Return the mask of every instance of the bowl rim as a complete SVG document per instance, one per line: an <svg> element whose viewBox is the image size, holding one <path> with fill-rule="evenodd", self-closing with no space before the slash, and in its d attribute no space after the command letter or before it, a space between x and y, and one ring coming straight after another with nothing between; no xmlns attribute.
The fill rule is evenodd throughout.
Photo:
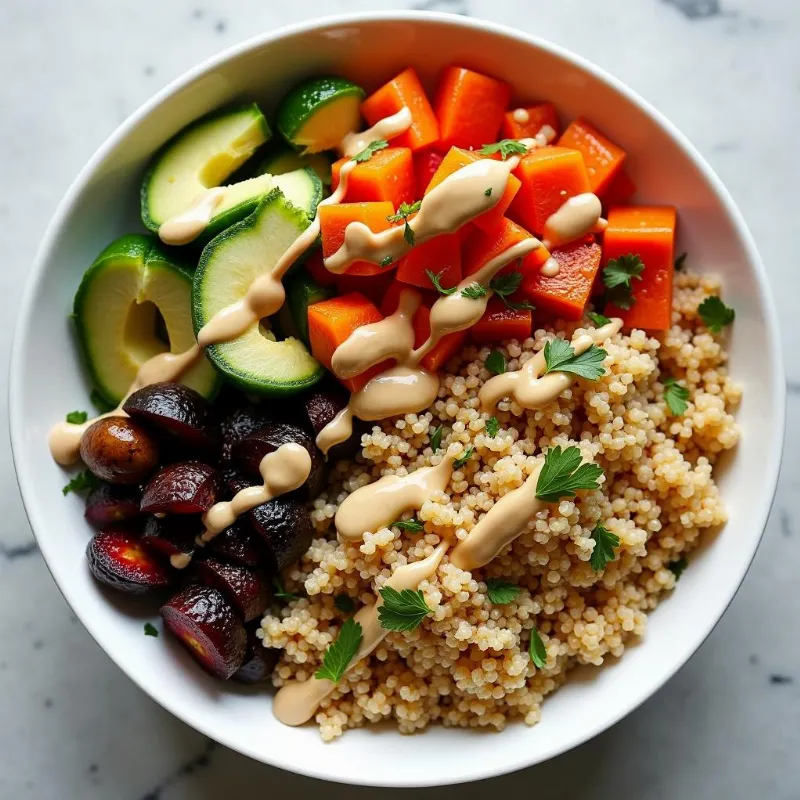
<svg viewBox="0 0 800 800"><path fill-rule="evenodd" d="M782 461L786 408L786 380L775 305L763 262L742 215L724 184L688 138L655 107L603 68L567 48L535 34L519 31L503 24L442 12L396 10L325 15L254 35L201 61L168 83L127 118L102 143L72 182L45 229L24 289L12 339L9 366L9 429L15 474L28 520L51 576L73 612L99 645L92 617L71 601L71 590L57 582L48 558L47 537L40 538L37 529L46 527L35 504L34 489L22 479L19 466L24 449L21 437L24 405L20 389L27 341L26 329L37 290L45 278L44 266L62 233L74 201L112 150L153 111L190 83L247 52L282 39L313 31L374 22L424 22L465 29L480 30L544 51L571 64L603 82L641 110L672 138L683 154L703 176L738 233L758 287L759 301L766 312L765 324L770 358L774 366L771 389L773 426L766 472L768 490L759 515L758 536L753 536L735 579L729 581L718 598L719 615L695 635L679 662L655 685L647 687L591 728L581 728L556 746L545 746L531 758L486 759L480 764L462 764L462 774L455 781L445 774L416 780L413 771L403 771L378 784L359 779L357 770L348 778L332 775L312 762L290 768L245 744L232 741L163 696L157 697L128 670L126 662L100 647L141 690L184 723L229 748L261 762L313 778L353 785L374 785L403 788L448 785L486 779L523 769L560 755L597 736L638 708L681 669L715 628L741 586L762 539L775 495Z"/></svg>

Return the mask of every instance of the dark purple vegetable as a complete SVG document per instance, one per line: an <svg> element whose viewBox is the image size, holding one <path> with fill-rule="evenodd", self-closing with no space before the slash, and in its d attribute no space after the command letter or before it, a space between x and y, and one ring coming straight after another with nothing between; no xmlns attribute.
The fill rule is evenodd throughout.
<svg viewBox="0 0 800 800"><path fill-rule="evenodd" d="M322 429L333 420L338 413L348 404L349 395L341 386L332 382L324 382L310 392L306 397L304 403L307 416L315 437L319 434ZM348 439L330 449L327 456L329 462L354 457L360 448L361 436L370 429L368 424L356 418L353 424L353 432Z"/></svg>
<svg viewBox="0 0 800 800"><path fill-rule="evenodd" d="M172 564L181 568L182 562L188 561L194 554L196 537L202 533L204 529L199 517L183 515L161 517L149 516L142 537L143 544L149 549L169 559L175 558Z"/></svg>
<svg viewBox="0 0 800 800"><path fill-rule="evenodd" d="M238 520L231 526L213 538L206 546L206 552L223 561L251 568L262 565L266 558L263 545L245 517Z"/></svg>
<svg viewBox="0 0 800 800"><path fill-rule="evenodd" d="M222 440L221 458L220 462L223 467L229 467L232 463L232 450L234 446L251 434L275 421L275 417L266 407L249 404L239 406L222 418L220 425Z"/></svg>
<svg viewBox="0 0 800 800"><path fill-rule="evenodd" d="M173 576L169 569L144 547L142 540L139 536L127 530L112 528L107 528L95 534L87 547L87 558L91 572L97 580L118 590L130 593L143 593L150 590L167 586L172 583Z"/></svg>
<svg viewBox="0 0 800 800"><path fill-rule="evenodd" d="M308 511L294 492L255 507L248 514L248 518L253 528L265 544L269 554L272 570L280 570L296 561L308 548L313 537L313 529Z"/></svg>
<svg viewBox="0 0 800 800"><path fill-rule="evenodd" d="M242 665L232 677L232 680L245 684L256 684L268 681L281 653L278 649L264 647L263 642L256 634L259 625L256 620L246 626L247 640L246 652Z"/></svg>
<svg viewBox="0 0 800 800"><path fill-rule="evenodd" d="M98 529L116 524L128 522L141 516L140 504L141 492L138 487L114 485L103 483L90 493L86 501L85 518L89 524Z"/></svg>
<svg viewBox="0 0 800 800"><path fill-rule="evenodd" d="M141 502L141 510L148 513L191 514L205 513L216 501L222 488L222 476L215 468L202 462L193 460L181 462L163 467L152 477L145 487Z"/></svg>
<svg viewBox="0 0 800 800"><path fill-rule="evenodd" d="M271 600L271 592L266 574L240 566L227 564L212 558L205 558L196 564L195 571L199 581L220 591L243 620L247 622L261 616Z"/></svg>

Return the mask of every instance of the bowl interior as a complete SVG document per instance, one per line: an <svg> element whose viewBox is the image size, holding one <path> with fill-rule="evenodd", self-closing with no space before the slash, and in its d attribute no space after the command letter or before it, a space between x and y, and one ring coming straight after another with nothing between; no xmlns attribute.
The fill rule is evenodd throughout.
<svg viewBox="0 0 800 800"><path fill-rule="evenodd" d="M144 690L182 719L228 746L266 762L298 772L339 781L380 785L430 785L482 778L539 762L591 737L634 708L669 678L705 638L728 604L745 573L762 532L776 480L783 420L783 381L774 320L756 252L725 191L677 132L617 83L560 50L492 26L442 16L396 15L303 26L242 45L164 91L114 135L81 175L59 211L44 242L19 323L11 374L11 419L14 453L24 500L42 552L68 601L100 645ZM730 336L731 372L745 387L739 418L743 431L742 443L719 479L731 522L684 574L678 591L653 614L644 646L632 647L621 660L563 688L546 703L541 723L533 728L513 724L500 736L431 727L422 742L387 729L350 732L333 745L323 745L315 727L287 728L274 721L268 693L226 686L206 678L166 636L156 642L143 636L142 620L152 614L151 607L112 597L92 582L83 554L89 535L79 498L60 495L66 474L50 460L45 439L50 426L72 408L89 408L88 391L67 317L82 272L112 238L140 228L137 191L144 166L152 152L182 126L209 110L241 98L257 99L269 108L297 78L324 71L340 72L372 89L408 63L415 65L429 84L445 64L459 62L513 82L516 100L552 99L566 118L586 114L629 152L630 172L641 189L639 200L678 206L680 218L680 250L688 250L691 268L724 275L726 298L738 314ZM387 769L386 748L392 747L392 764L413 764L413 769Z"/></svg>

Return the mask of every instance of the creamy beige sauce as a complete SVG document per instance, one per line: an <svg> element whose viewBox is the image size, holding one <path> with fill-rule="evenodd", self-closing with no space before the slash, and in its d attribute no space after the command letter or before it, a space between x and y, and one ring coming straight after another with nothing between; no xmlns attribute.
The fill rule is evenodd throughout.
<svg viewBox="0 0 800 800"><path fill-rule="evenodd" d="M280 688L273 701L273 713L281 723L292 726L301 725L310 720L323 700L335 690L337 685L329 680L312 677L304 681L290 681ZM442 541L431 555L420 561L398 567L385 585L400 591L418 588L420 583L433 577L449 545ZM348 666L348 670L359 661L369 655L390 632L380 626L378 610L383 600L377 595L375 604L364 607L355 614L354 619L362 627L362 639L360 647Z"/></svg>
<svg viewBox="0 0 800 800"><path fill-rule="evenodd" d="M577 380L576 376L570 373L556 371L543 375L546 365L543 348L519 370L503 373L492 378L483 385L478 393L482 411L492 412L499 401L505 397L510 397L522 407L530 410L540 408L554 401ZM584 352L593 344L600 344L620 331L623 323L621 319L615 317L606 325L574 338L571 343L576 355Z"/></svg>
<svg viewBox="0 0 800 800"><path fill-rule="evenodd" d="M512 117L515 122L519 124L527 124L530 120L530 115L527 109L523 108L517 108L512 112Z"/></svg>
<svg viewBox="0 0 800 800"><path fill-rule="evenodd" d="M486 565L507 545L521 534L536 513L544 507L544 503L536 497L536 488L542 465L538 465L521 486L509 492L499 499L470 532L466 539L458 543L451 554L450 561L461 569L470 571Z"/></svg>
<svg viewBox="0 0 800 800"><path fill-rule="evenodd" d="M161 241L168 245L183 245L191 242L203 233L223 199L225 191L223 187L215 187L204 190L195 200L188 209L164 221L159 227L158 234Z"/></svg>
<svg viewBox="0 0 800 800"><path fill-rule="evenodd" d="M546 277L554 277L558 275L560 270L560 265L556 258L551 255L540 268L540 273Z"/></svg>
<svg viewBox="0 0 800 800"><path fill-rule="evenodd" d="M264 456L258 468L264 483L260 486L248 487L240 490L230 501L216 502L202 517L205 530L199 539L203 542L207 542L232 525L240 515L253 508L277 497L299 488L307 479L310 473L312 462L308 451L302 445L295 443L287 443L282 445L275 451Z"/></svg>
<svg viewBox="0 0 800 800"><path fill-rule="evenodd" d="M388 475L371 484L361 487L349 495L339 507L334 520L340 540L349 542L360 541L365 532L376 531L398 520L405 511L419 510L434 491L444 491L452 474L455 456L445 455L440 464L430 467L423 467L405 476Z"/></svg>
<svg viewBox="0 0 800 800"><path fill-rule="evenodd" d="M326 456L334 446L347 440L353 434L353 413L349 405L336 414L336 416L329 423L322 428L318 434L315 441L317 447Z"/></svg>
<svg viewBox="0 0 800 800"><path fill-rule="evenodd" d="M372 127L360 133L349 133L343 139L339 148L343 156L354 156L362 151L375 140L389 140L398 136L409 129L413 121L410 109L404 106L401 110L392 115L381 120Z"/></svg>
<svg viewBox="0 0 800 800"><path fill-rule="evenodd" d="M438 394L439 384L438 376L423 369L404 365L396 365L370 379L366 386L351 397L350 407L355 417L367 421L374 421L401 414L418 412L423 410L432 404Z"/></svg>
<svg viewBox="0 0 800 800"><path fill-rule="evenodd" d="M594 193L585 193L568 198L558 210L549 217L545 223L543 244L549 250L565 245L580 238L595 229L601 219L602 207L599 199Z"/></svg>

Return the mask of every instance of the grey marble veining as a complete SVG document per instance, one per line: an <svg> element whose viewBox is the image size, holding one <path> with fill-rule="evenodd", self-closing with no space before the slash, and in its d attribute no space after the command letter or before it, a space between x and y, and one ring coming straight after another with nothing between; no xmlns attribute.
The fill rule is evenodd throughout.
<svg viewBox="0 0 800 800"><path fill-rule="evenodd" d="M690 663L660 692L627 719L583 747L539 767L485 784L412 793L384 791L381 796L483 798L487 793L548 798L644 798L656 800L759 797L780 800L800 797L796 752L800 744L800 642L797 636L797 566L800 562L800 471L796 455L800 444L800 334L796 322L795 184L800 176L800 46L800 7L795 0L415 0L400 4L378 0L320 0L306 7L263 0L113 0L5 0L0 11L0 106L2 110L0 224L0 342L4 383L12 326L26 273L47 221L73 177L105 137L154 91L201 59L256 32L319 14L410 7L470 14L535 32L584 54L619 76L661 109L690 136L728 185L752 228L776 289L790 383L787 455L772 519L751 573L723 621ZM94 644L61 598L36 550L16 490L6 439L1 456L0 547L0 800L181 800L259 796L369 798L376 791L324 785L264 767L208 741L160 709L129 681ZM5 385L0 393L0 417L6 413Z"/></svg>

